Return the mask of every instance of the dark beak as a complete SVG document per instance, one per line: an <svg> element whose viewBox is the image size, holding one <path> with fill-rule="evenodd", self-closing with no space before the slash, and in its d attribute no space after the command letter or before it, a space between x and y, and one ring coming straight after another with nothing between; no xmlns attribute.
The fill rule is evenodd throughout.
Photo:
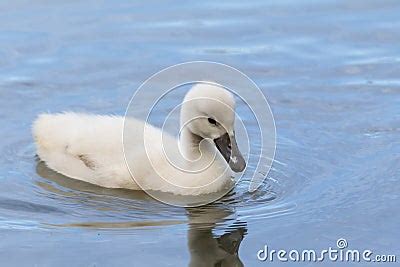
<svg viewBox="0 0 400 267"><path fill-rule="evenodd" d="M216 139L214 139L214 142L216 146L222 155L229 165L233 172L241 172L245 169L246 165L245 161L239 150L234 134L231 136L227 133Z"/></svg>

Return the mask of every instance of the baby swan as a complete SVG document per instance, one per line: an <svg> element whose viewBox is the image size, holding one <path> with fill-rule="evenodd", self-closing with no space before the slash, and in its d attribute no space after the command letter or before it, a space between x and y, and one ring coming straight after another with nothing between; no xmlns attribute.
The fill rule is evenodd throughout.
<svg viewBox="0 0 400 267"><path fill-rule="evenodd" d="M176 138L145 122L134 118L115 116L106 116L77 113L41 114L33 124L33 133L39 158L50 168L68 177L109 188L123 188L137 190L155 190L182 195L196 195L217 192L232 186L233 172L242 172L246 165L235 140L234 122L235 118L235 100L231 93L219 86L207 84L197 84L190 89L183 100L180 113L180 136Z"/></svg>

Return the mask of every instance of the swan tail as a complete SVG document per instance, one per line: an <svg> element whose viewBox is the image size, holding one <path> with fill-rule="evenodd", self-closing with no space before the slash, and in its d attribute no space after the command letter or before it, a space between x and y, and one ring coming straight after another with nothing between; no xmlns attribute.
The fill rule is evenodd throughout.
<svg viewBox="0 0 400 267"><path fill-rule="evenodd" d="M67 136L71 133L71 129L66 129L62 119L60 119L63 114L40 114L33 124L32 131L37 150L37 154L41 160L45 162L48 167L64 175L81 180L89 181L94 175L95 163L86 155L75 155L70 153L69 144Z"/></svg>

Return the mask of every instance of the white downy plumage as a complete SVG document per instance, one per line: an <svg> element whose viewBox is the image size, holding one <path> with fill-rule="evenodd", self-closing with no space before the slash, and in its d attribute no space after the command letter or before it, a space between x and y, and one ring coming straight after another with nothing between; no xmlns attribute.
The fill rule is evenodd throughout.
<svg viewBox="0 0 400 267"><path fill-rule="evenodd" d="M150 189L184 195L195 195L216 192L231 185L232 170L237 172L245 169L245 163L238 149L234 138L235 102L232 94L226 90L214 85L204 84L197 84L186 95L181 107L181 131L179 139L165 133L158 128L136 119L117 116L107 116L78 113L40 114L33 125L33 134L37 149L38 156L52 169L69 177L108 188L122 188L138 190ZM125 142L123 146L123 133Z"/></svg>

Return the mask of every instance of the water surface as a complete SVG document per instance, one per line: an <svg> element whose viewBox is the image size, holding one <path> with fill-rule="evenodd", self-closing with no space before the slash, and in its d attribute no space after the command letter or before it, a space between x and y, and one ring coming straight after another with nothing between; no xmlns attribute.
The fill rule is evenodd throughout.
<svg viewBox="0 0 400 267"><path fill-rule="evenodd" d="M400 188L399 177L400 154L400 4L396 1L254 1L250 4L243 1L218 2L209 0L189 3L147 1L143 3L127 1L71 1L64 3L48 1L9 1L0 3L0 115L2 129L0 136L0 245L1 266L108 266L112 265L146 266L150 265L195 266L203 262L231 266L252 266L269 264L257 261L256 252L266 244L275 249L323 249L334 245L338 238L346 238L351 248L370 249L377 253L399 255ZM68 179L47 169L36 157L30 130L32 121L40 112L56 112L68 110L107 114L123 114L133 92L150 75L168 66L191 60L211 60L231 65L249 75L267 96L275 117L277 132L276 160L262 188L254 193L247 192L248 178L238 185L232 193L212 205L199 208L185 209L162 204L139 192L105 189ZM301 266L306 263L291 264Z"/></svg>

